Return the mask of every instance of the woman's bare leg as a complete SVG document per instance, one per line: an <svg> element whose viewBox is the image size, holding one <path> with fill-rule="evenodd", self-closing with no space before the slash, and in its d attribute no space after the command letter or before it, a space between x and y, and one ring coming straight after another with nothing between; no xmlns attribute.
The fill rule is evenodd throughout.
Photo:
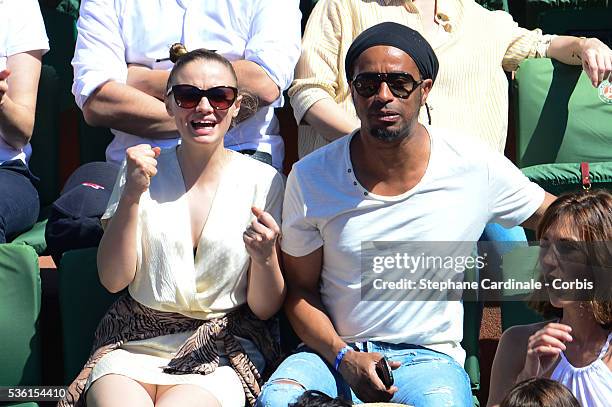
<svg viewBox="0 0 612 407"><path fill-rule="evenodd" d="M222 407L216 397L206 390L201 387L194 385L180 385L166 386L158 385L155 407L173 407L177 406L188 407Z"/></svg>
<svg viewBox="0 0 612 407"><path fill-rule="evenodd" d="M114 374L108 374L98 379L92 384L87 393L86 399L88 407L111 407L120 406L153 407L156 394L156 385L141 383L125 376Z"/></svg>

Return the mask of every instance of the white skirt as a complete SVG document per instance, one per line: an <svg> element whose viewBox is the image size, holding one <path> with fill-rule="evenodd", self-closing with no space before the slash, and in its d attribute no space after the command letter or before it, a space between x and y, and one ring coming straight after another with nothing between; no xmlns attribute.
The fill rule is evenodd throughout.
<svg viewBox="0 0 612 407"><path fill-rule="evenodd" d="M146 340L128 342L120 348L110 352L98 361L91 373L85 388L85 392L99 378L109 374L116 374L125 376L142 383L161 385L172 385L187 384L199 386L214 396L223 407L243 407L245 403L244 391L240 380L237 374L230 366L224 350L222 344L218 344L220 360L219 365L215 371L207 375L197 374L172 374L164 373L163 369L175 355L179 347L193 332L169 335ZM237 338L259 371L263 371L265 364L263 357L252 342L243 338Z"/></svg>

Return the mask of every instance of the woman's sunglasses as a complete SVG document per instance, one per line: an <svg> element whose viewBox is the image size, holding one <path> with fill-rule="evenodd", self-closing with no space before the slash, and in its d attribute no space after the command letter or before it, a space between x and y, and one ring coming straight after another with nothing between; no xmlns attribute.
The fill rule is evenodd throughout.
<svg viewBox="0 0 612 407"><path fill-rule="evenodd" d="M368 98L378 93L381 85L384 81L387 84L392 94L396 97L404 99L409 97L414 90L423 83L423 80L416 81L409 73L398 72L392 73L363 73L356 76L353 81L353 85L357 93L363 97Z"/></svg>
<svg viewBox="0 0 612 407"><path fill-rule="evenodd" d="M202 97L206 97L212 107L216 110L227 110L235 101L237 97L237 90L235 87L225 86L219 86L204 90L192 85L181 84L172 86L168 91L167 96L173 93L176 104L181 108L190 109L196 107L200 102Z"/></svg>

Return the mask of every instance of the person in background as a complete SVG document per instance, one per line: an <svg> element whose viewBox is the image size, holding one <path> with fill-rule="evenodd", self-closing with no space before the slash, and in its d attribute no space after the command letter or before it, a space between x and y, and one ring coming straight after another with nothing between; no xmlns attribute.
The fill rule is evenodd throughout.
<svg viewBox="0 0 612 407"><path fill-rule="evenodd" d="M93 353L82 372L70 386L68 395L59 406L81 405L86 398L88 406L237 406L253 405L259 392L264 366L273 364L280 348L264 320L273 316L283 304L285 288L276 249L283 195L283 176L270 166L224 147L223 138L243 107L244 95L231 62L210 50L198 49L179 57L168 79L165 103L168 113L174 120L182 140L180 145L164 149L145 144L129 147L104 218L106 225L98 252L98 271L102 285L111 292L129 289L109 310L97 329Z"/></svg>
<svg viewBox="0 0 612 407"><path fill-rule="evenodd" d="M38 2L34 0L25 0L21 2L11 1L0 2L0 243L6 243L20 233L29 229L37 220L40 208L38 193L32 182L35 178L28 168L27 164L32 152L29 142L33 132L36 104L42 57L50 48Z"/></svg>
<svg viewBox="0 0 612 407"><path fill-rule="evenodd" d="M528 325L514 326L503 333L492 366L488 407L499 404L511 387L517 382L530 378L550 378L568 387L583 407L609 405L612 395L612 289L610 282L612 274L612 194L606 191L572 193L561 196L548 208L539 225L537 235L540 240L540 266L545 280L549 285L541 294L549 300L534 299L530 304L549 321ZM553 281L582 281L583 277L594 283L594 293L587 298L580 295L579 289L553 290Z"/></svg>
<svg viewBox="0 0 612 407"><path fill-rule="evenodd" d="M289 91L290 100L299 126L298 149L300 158L326 144L350 133L360 125L346 80L351 80L341 63L354 38L365 29L384 21L400 23L416 30L431 44L441 64L436 87L431 90L427 104L420 110L419 121L454 130L456 139L468 138L503 154L507 135L508 105L508 82L504 71L514 71L523 60L534 57L549 57L568 64L582 65L595 87L612 71L612 51L598 39L543 35L541 30L529 30L519 27L508 13L501 11L489 11L472 0L329 0L318 2L311 13L303 38L301 56L296 68L294 81ZM497 242L525 241L526 237L522 227L508 229L493 223L486 226L482 239ZM500 256L509 248L500 242L495 248Z"/></svg>

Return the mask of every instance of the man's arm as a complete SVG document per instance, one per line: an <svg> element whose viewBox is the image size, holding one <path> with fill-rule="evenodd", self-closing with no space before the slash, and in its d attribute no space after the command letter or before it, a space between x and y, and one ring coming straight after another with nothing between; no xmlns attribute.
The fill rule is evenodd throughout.
<svg viewBox="0 0 612 407"><path fill-rule="evenodd" d="M269 105L279 98L280 94L279 88L262 67L253 62L245 60L238 60L231 62L238 79L238 88L246 91L257 98L260 105ZM155 70L147 67L135 65L131 65L128 69L128 74L127 85L128 85L157 99L163 102L166 92L166 87L169 75L169 71Z"/></svg>
<svg viewBox="0 0 612 407"><path fill-rule="evenodd" d="M74 57L72 63L74 70L74 82L72 90L77 103L83 111L85 119L90 125L109 127L130 133L151 138L173 138L177 137L174 122L167 113L163 102L148 95L126 84L128 73L125 57L126 51L122 36L122 30L113 0L84 0L81 5L80 16L77 24L78 34Z"/></svg>
<svg viewBox="0 0 612 407"><path fill-rule="evenodd" d="M102 126L116 129L143 137L164 139L177 137L175 121L168 114L163 102L129 85L112 81L108 81L100 86L90 95L82 109L84 117L87 123L93 126Z"/></svg>
<svg viewBox="0 0 612 407"><path fill-rule="evenodd" d="M537 230L540 221L546 210L550 205L557 197L547 192L545 192L544 200L537 210L525 221L520 225L528 229Z"/></svg>
<svg viewBox="0 0 612 407"><path fill-rule="evenodd" d="M307 345L318 353L333 367L337 353L347 344L338 335L322 304L319 292L319 281L321 272L323 251L322 247L305 256L295 258L283 252L283 261L285 268L288 290L284 308L289 320L297 334L303 341ZM361 400L366 401L388 401L397 390L394 386L388 391L377 376L375 370L375 364L382 356L377 353L358 352L350 350L346 353L340 365L340 372ZM399 366L392 364L395 368Z"/></svg>
<svg viewBox="0 0 612 407"><path fill-rule="evenodd" d="M555 59L561 62L572 65L581 65L588 76L591 80L593 86L597 86L612 73L612 50L597 38L580 38L568 36L556 36L551 42L548 49L547 56Z"/></svg>
<svg viewBox="0 0 612 407"><path fill-rule="evenodd" d="M6 143L16 149L21 149L29 142L33 132L36 104L38 85L40 77L42 50L36 50L12 55L7 58L7 69L0 72L0 134Z"/></svg>

